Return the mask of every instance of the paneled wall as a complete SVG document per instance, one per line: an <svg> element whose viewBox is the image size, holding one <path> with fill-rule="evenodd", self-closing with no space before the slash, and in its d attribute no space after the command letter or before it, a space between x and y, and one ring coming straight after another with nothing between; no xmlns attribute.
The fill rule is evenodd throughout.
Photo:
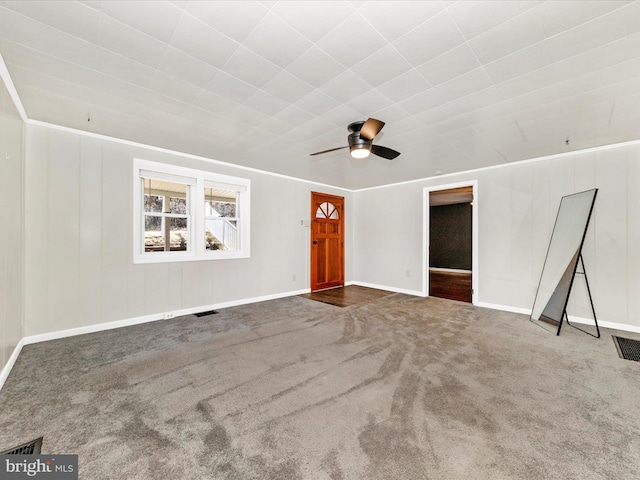
<svg viewBox="0 0 640 480"><path fill-rule="evenodd" d="M583 254L599 320L625 326L640 331L640 190L640 145L630 145L562 157L558 157L405 184L355 192L354 278L363 282L400 288L420 292L423 286L420 273L423 267L423 188L477 179L478 189L474 205L478 210L479 238L478 301L485 304L531 309L560 200L565 195L597 187L599 191ZM569 315L591 317L583 280L578 278L569 304Z"/></svg>
<svg viewBox="0 0 640 480"><path fill-rule="evenodd" d="M22 335L23 303L23 229L22 225L23 205L23 148L23 123L2 81L0 80L0 250L0 359L5 366Z"/></svg>
<svg viewBox="0 0 640 480"><path fill-rule="evenodd" d="M351 192L152 150L35 125L26 125L26 184L25 335L32 335L202 306L206 306L304 290L309 287L309 228L301 225L301 220L309 218L310 191L320 191L345 196L347 234L352 228ZM137 157L251 179L251 258L247 259L133 265L132 159ZM345 248L350 259L351 237L347 236ZM346 279L351 280L351 264L347 259Z"/></svg>

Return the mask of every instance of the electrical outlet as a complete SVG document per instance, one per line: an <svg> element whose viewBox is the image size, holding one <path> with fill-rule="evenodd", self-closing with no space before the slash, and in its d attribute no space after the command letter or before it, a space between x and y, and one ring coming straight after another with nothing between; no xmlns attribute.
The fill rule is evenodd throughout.
<svg viewBox="0 0 640 480"><path fill-rule="evenodd" d="M163 319L170 319L174 318L175 314L174 312L167 312L163 314Z"/></svg>
<svg viewBox="0 0 640 480"><path fill-rule="evenodd" d="M292 281L295 282L296 280L296 276L294 273L292 276Z"/></svg>
<svg viewBox="0 0 640 480"><path fill-rule="evenodd" d="M406 277L410 277L410 270L406 270Z"/></svg>

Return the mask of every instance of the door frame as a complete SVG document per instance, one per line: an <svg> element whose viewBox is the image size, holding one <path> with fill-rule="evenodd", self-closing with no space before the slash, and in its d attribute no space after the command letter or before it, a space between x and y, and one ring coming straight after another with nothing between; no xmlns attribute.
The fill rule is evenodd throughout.
<svg viewBox="0 0 640 480"><path fill-rule="evenodd" d="M472 304L477 305L479 296L479 278L478 237L479 226L478 223L478 180L470 180L461 182L446 184L423 188L423 250L422 273L422 296L429 297L429 246L430 210L429 193L436 191L440 191L454 189L464 187L472 187L473 202L472 211Z"/></svg>
<svg viewBox="0 0 640 480"><path fill-rule="evenodd" d="M345 205L346 201L344 196L314 191L310 191L310 225L309 246L310 250L309 255L309 286L311 292L334 288L345 287L345 247L344 242L346 237L345 232L346 224L344 216L345 214ZM328 199L339 199L342 206L340 213L340 236L341 276L340 285L335 285L314 290L314 285L317 286L313 275L316 267L314 264L314 244L314 224L315 220L314 196L326 197Z"/></svg>

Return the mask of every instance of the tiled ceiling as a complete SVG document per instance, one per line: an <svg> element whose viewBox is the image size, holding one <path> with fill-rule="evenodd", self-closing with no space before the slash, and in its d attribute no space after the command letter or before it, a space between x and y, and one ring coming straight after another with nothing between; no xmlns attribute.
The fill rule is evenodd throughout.
<svg viewBox="0 0 640 480"><path fill-rule="evenodd" d="M0 50L29 118L351 189L357 189L483 167L640 138L640 3L636 1L515 1L0 1ZM373 155L363 160L351 159L347 149L311 157L312 152L347 145L347 124L375 117L387 123L374 142L403 153L392 162Z"/></svg>

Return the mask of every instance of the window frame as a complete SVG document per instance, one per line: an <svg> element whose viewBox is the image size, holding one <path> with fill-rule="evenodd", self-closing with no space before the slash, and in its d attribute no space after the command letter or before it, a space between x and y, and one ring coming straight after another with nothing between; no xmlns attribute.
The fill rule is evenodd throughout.
<svg viewBox="0 0 640 480"><path fill-rule="evenodd" d="M227 259L250 258L250 179L236 177L164 163L134 158L133 179L133 264L146 263L159 263ZM143 179L155 174L160 179L194 179L193 184L187 184L188 225L188 249L183 251L167 251L145 252L145 220ZM238 250L207 250L205 238L205 188L206 184L219 184L230 190L236 191L236 209L238 236Z"/></svg>

